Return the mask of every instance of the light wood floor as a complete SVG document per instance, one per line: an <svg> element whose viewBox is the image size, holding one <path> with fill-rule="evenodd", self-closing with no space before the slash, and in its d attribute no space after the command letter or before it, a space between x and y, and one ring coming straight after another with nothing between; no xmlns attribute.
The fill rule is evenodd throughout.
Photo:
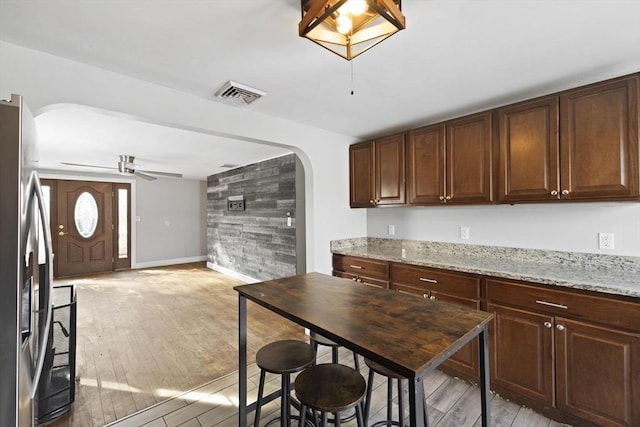
<svg viewBox="0 0 640 427"><path fill-rule="evenodd" d="M166 401L156 406L110 425L109 427L175 427L237 427L238 377L237 373L233 373ZM480 413L480 393L478 388L458 379L450 377L439 371L434 371L424 379L425 394L429 417L429 425L436 427L474 427L481 426ZM491 395L492 427L557 427L565 425L548 419L533 411L502 399L498 396ZM387 387L385 378L375 375L374 380L369 425L386 418L386 393ZM248 369L249 403L256 401L259 370L254 363ZM267 422L279 416L279 398L263 407L260 425L264 426ZM279 376L267 374L265 394L280 388ZM318 363L329 363L331 358L330 352L320 347L318 359ZM349 352L342 350L339 362L353 367L353 360ZM408 392L406 383L403 390L405 406L405 419L408 424ZM394 391L393 418L397 417L397 390L394 383ZM366 379L369 371L360 357L361 372ZM250 413L248 417L248 424L253 426L254 414ZM355 427L355 421L342 424L346 427ZM294 427L298 424L293 422Z"/></svg>
<svg viewBox="0 0 640 427"><path fill-rule="evenodd" d="M238 321L237 317L238 295L232 288L241 282L206 268L204 263L112 273L56 281L55 285L74 284L77 292L77 343L76 398L71 415L50 425L56 427L78 426L87 427L104 425L237 370ZM265 309L251 303L248 307L248 320L252 326L248 336L248 353L251 363L259 347L269 342L287 337L304 339L304 329Z"/></svg>
<svg viewBox="0 0 640 427"><path fill-rule="evenodd" d="M61 281L55 284L75 284L78 296L78 331L76 400L70 415L50 425L54 427L85 427L109 425L121 427L142 426L154 427L181 426L186 427L237 426L237 293L231 288L241 282L205 268L204 263L107 274ZM478 388L436 371L424 379L425 392L431 426L479 426L480 400ZM301 328L264 309L248 302L248 354L250 363L254 362L255 352L266 343L282 338L306 339ZM494 426L556 426L560 425L530 410L492 396L492 418ZM386 403L386 384L380 376L376 376L371 422L384 418ZM254 401L259 372L253 363L249 369L249 385ZM263 411L263 420L269 420L278 413L280 403L274 400ZM352 365L352 357L347 351L341 351L341 362ZM279 385L278 377L272 376L267 391L276 389ZM323 349L318 361L329 361L329 352ZM366 378L366 365L361 363L362 371Z"/></svg>

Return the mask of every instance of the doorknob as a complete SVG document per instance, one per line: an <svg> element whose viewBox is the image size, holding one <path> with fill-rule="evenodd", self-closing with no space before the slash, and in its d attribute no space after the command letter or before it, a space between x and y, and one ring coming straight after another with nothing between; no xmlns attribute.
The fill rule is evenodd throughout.
<svg viewBox="0 0 640 427"><path fill-rule="evenodd" d="M58 224L58 228L61 230L64 229L64 225L60 224L59 226Z"/></svg>

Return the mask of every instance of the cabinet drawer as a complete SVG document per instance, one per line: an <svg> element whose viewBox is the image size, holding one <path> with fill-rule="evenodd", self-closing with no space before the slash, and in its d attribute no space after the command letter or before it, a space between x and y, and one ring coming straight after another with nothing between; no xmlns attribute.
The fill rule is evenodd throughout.
<svg viewBox="0 0 640 427"><path fill-rule="evenodd" d="M335 254L333 256L333 269L337 271L349 272L360 276L364 276L381 279L386 281L389 277L389 264L386 262L368 259Z"/></svg>
<svg viewBox="0 0 640 427"><path fill-rule="evenodd" d="M419 267L397 264L392 264L392 281L394 284L405 285L415 288L447 294L469 299L480 299L480 294L479 279L475 277L451 273L446 273L436 270Z"/></svg>
<svg viewBox="0 0 640 427"><path fill-rule="evenodd" d="M489 302L498 302L514 306L552 314L566 316L640 331L640 303L619 300L612 297L590 295L576 290L568 291L551 289L533 284L487 279L486 284L487 298Z"/></svg>
<svg viewBox="0 0 640 427"><path fill-rule="evenodd" d="M383 280L373 278L365 277L351 273L348 273L340 271L335 271L334 269L333 274L334 276L348 279L366 285L387 289L389 288L389 281Z"/></svg>

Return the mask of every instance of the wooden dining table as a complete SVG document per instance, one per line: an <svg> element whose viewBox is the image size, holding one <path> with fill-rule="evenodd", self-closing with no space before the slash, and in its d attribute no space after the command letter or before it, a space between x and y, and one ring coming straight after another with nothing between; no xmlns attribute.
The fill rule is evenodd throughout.
<svg viewBox="0 0 640 427"><path fill-rule="evenodd" d="M247 412L256 405L247 406L247 300L252 301L373 361L409 379L410 425L414 427L429 426L422 378L477 336L478 337L482 415L482 426L488 426L490 422L488 343L488 326L494 314L444 302L427 299L386 289L372 287L348 280L319 273L309 273L301 275L233 287L239 294L239 427L247 427Z"/></svg>

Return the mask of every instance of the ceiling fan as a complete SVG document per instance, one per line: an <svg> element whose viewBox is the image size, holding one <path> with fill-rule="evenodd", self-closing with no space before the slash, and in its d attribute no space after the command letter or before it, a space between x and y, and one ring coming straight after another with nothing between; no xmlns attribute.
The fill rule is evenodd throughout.
<svg viewBox="0 0 640 427"><path fill-rule="evenodd" d="M135 157L130 155L119 155L119 160L116 167L111 167L76 163L66 162L61 162L61 164L72 166L88 167L92 168L109 169L118 171L121 175L132 176L137 176L146 180L156 180L157 178L151 175L157 175L165 177L182 178L182 174L165 172L146 170L141 170L137 169L137 165L134 163Z"/></svg>

